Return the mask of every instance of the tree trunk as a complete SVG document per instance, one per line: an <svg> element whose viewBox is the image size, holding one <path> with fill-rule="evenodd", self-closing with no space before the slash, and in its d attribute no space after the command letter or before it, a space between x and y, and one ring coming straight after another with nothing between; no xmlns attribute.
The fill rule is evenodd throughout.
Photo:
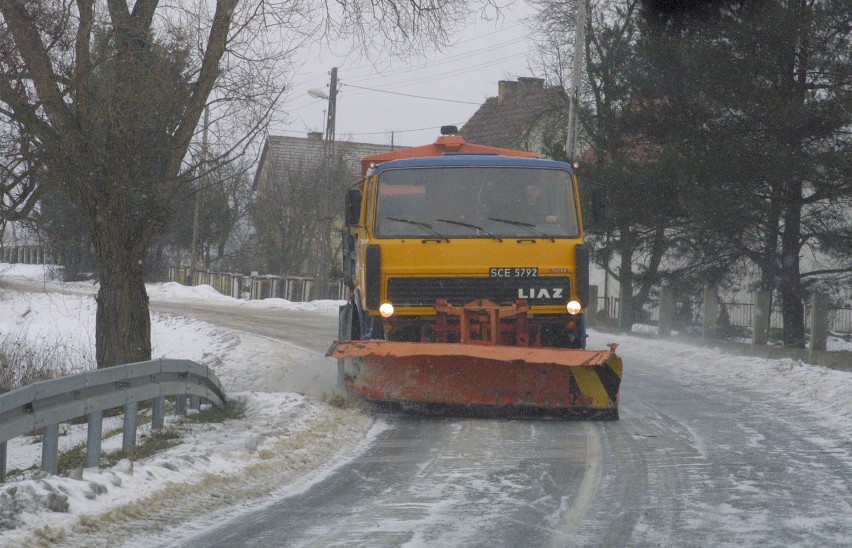
<svg viewBox="0 0 852 548"><path fill-rule="evenodd" d="M659 270L662 259L667 249L667 244L665 240L665 227L655 227L654 234L651 245L650 257L644 274L640 279L639 288L635 296L632 300L632 306L640 310L642 309L647 301L652 289L659 281Z"/></svg>
<svg viewBox="0 0 852 548"><path fill-rule="evenodd" d="M123 364L151 360L151 347L149 301L145 288L142 256L133 253L115 241L102 242L96 248L100 265L100 288L97 295L96 332L96 360L98 369Z"/></svg>
<svg viewBox="0 0 852 548"><path fill-rule="evenodd" d="M631 332L634 315L633 304L633 284L632 257L633 253L632 242L632 234L629 229L621 229L620 251L620 263L618 280L620 296L619 303L619 330L627 333Z"/></svg>
<svg viewBox="0 0 852 548"><path fill-rule="evenodd" d="M779 237L778 232L782 211L781 205L784 199L782 190L775 185L771 192L771 199L769 205L769 209L765 224L765 240L764 248L759 266L761 271L760 290L772 292L776 290L779 276L778 257L778 244Z"/></svg>
<svg viewBox="0 0 852 548"><path fill-rule="evenodd" d="M802 288L799 256L801 231L802 189L801 179L795 177L789 180L787 186L787 197L785 205L784 228L781 237L782 246L780 271L780 291L782 303L783 331L784 345L788 347L805 348L804 303L804 296Z"/></svg>

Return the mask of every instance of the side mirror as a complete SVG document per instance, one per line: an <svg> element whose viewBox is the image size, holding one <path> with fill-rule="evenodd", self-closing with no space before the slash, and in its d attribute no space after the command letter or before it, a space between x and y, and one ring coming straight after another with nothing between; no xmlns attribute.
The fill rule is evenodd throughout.
<svg viewBox="0 0 852 548"><path fill-rule="evenodd" d="M362 197L362 193L360 189L354 188L347 191L345 209L345 222L348 227L359 224Z"/></svg>
<svg viewBox="0 0 852 548"><path fill-rule="evenodd" d="M601 187L593 187L591 195L591 224L598 226L604 225L606 220L606 189Z"/></svg>

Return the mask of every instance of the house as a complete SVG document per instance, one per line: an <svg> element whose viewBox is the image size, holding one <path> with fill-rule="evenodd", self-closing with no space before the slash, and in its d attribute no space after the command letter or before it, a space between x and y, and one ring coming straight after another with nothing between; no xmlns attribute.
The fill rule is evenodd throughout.
<svg viewBox="0 0 852 548"><path fill-rule="evenodd" d="M489 97L485 101L460 130L461 135L470 143L536 152L547 157L557 157L563 151L566 137L565 131L568 108L568 100L562 87L546 86L543 78L520 77L515 81L504 80L498 82L497 97Z"/></svg>
<svg viewBox="0 0 852 548"><path fill-rule="evenodd" d="M306 137L269 136L264 144L259 164L253 182L253 189L258 195L254 209L254 243L260 254L258 270L277 275L311 277L318 285L311 295L318 298L337 297L338 291L329 287L339 275L340 233L346 189L361 179L361 157L394 150L393 146L365 143L323 140L321 133L311 133Z"/></svg>
<svg viewBox="0 0 852 548"><path fill-rule="evenodd" d="M258 167L254 178L253 187L255 191L264 187L275 173L295 168L296 166L311 167L319 166L323 159L330 155L341 162L349 174L356 180L360 176L360 159L367 155L390 151L400 148L389 145L340 141L334 142L332 146L328 141L323 140L321 132L310 132L307 137L268 136L263 147Z"/></svg>

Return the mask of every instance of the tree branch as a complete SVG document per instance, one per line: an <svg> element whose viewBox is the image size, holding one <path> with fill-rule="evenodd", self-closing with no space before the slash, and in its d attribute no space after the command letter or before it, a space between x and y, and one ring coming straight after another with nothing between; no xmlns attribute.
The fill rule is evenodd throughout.
<svg viewBox="0 0 852 548"><path fill-rule="evenodd" d="M165 177L172 178L177 177L183 158L183 153L188 147L197 126L208 97L219 74L219 63L226 50L231 22L238 0L218 0L216 10L208 39L207 45L200 72L180 123L174 134L173 141L173 150L179 152L170 158Z"/></svg>
<svg viewBox="0 0 852 548"><path fill-rule="evenodd" d="M19 102L20 108L25 108L31 112L31 117L35 116L35 111L39 106L43 108L56 129L60 138L72 140L69 150L79 150L79 141L73 116L63 98L63 94L57 83L59 79L53 69L48 53L41 40L39 31L31 14L25 11L25 4L12 0L0 0L0 12L7 22L7 28L15 41L18 51L29 69L33 84L38 94L39 105L25 105Z"/></svg>
<svg viewBox="0 0 852 548"><path fill-rule="evenodd" d="M838 274L852 273L852 266L849 267L833 269L828 269L818 270L807 272L802 273L801 276L803 278L819 276Z"/></svg>

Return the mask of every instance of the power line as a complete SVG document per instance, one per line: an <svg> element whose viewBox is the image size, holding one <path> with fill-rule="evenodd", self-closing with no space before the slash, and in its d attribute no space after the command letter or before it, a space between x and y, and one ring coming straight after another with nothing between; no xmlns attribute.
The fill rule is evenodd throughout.
<svg viewBox="0 0 852 548"><path fill-rule="evenodd" d="M468 64L464 67L454 68L441 72L423 75L421 71L432 71L435 67L442 66L450 67L453 63L479 57L483 54L518 44L526 40L526 35L509 39L503 42L451 55L421 66L410 66L378 74L373 63L352 66L347 69L356 73L347 76L345 80L360 83L409 75L409 79L384 84L384 87L409 87L446 79L502 64L509 60L525 57L526 52L518 52L489 61ZM507 31L511 31L525 26L522 22L489 32L485 35L472 37L455 43L449 48L454 48L462 44L479 41ZM288 108L288 112L294 112L313 106L314 102L298 103ZM317 77L297 84L294 88L299 89L321 79ZM367 74L357 75L358 70L371 67L375 70ZM370 88L358 88L363 90L393 93L389 91ZM454 102L450 100L411 95L414 97ZM348 96L362 96L366 93L354 92ZM461 104L480 104L461 101L454 101ZM353 88L358 87L352 84L346 84ZM407 96L397 91L398 95Z"/></svg>
<svg viewBox="0 0 852 548"><path fill-rule="evenodd" d="M347 135L357 136L366 135L371 135L392 134L415 132L429 130L439 129L444 126L432 126L423 128L400 130L389 130L373 132L369 132L345 133ZM452 125L464 125L459 123L458 123Z"/></svg>
<svg viewBox="0 0 852 548"><path fill-rule="evenodd" d="M358 76L350 76L349 79L354 81L363 82L392 77L400 76L425 70L430 70L436 67L466 60L480 55L484 53L490 53L496 50L523 42L527 40L526 35L500 44L496 44L450 56L445 57L433 62L428 63L423 66L411 66L404 68L381 73L374 72L366 75ZM518 54L513 54L509 57L514 57ZM479 63L473 67L478 68ZM450 69L455 71L460 69ZM501 59L505 60L506 56Z"/></svg>
<svg viewBox="0 0 852 548"><path fill-rule="evenodd" d="M458 75L476 71L485 68L501 64L507 61L527 56L526 52L519 52L506 56L502 56L498 58L454 68L433 74L419 75L412 75L411 79L391 83L388 85L399 86L405 86L416 85L421 83L439 80ZM431 67L423 67L423 70L429 70Z"/></svg>
<svg viewBox="0 0 852 548"><path fill-rule="evenodd" d="M382 73L373 62L348 67L347 72L352 71L339 85L350 87L347 97L361 97L373 93L382 93L418 99L475 106L480 106L482 102L469 101L422 95L356 85L362 83L368 83L386 88L406 88L465 75L482 69L500 65L507 61L524 57L528 54L517 47L526 40L526 36L506 38L502 42L459 52L433 61L425 61L423 66L405 66ZM484 36L475 36L453 44L450 48L469 43L474 43L498 34L524 27L522 22L509 27L493 31ZM397 133L403 134L413 132L435 130L441 126L434 126L422 128L352 133L345 134L356 136L363 136ZM297 101L286 109L290 113L295 113L316 105L314 101ZM507 48L514 48L501 57L478 62L474 60L501 54L499 53ZM301 88L320 79L315 77L294 87ZM369 68L374 69L366 74L360 71ZM435 73L434 70L439 67L445 69ZM299 131L287 131L296 134L303 133ZM397 78L397 82L386 82Z"/></svg>
<svg viewBox="0 0 852 548"><path fill-rule="evenodd" d="M397 75L419 70L423 67L408 66L394 70L390 70L382 74L376 74L376 63L370 62L352 66L345 67L350 79L361 81ZM442 57L437 61L429 63L430 67L465 58L479 52L492 50L526 40L526 35L518 38L514 38L500 44L493 44L478 49L465 51L451 55ZM446 47L446 50L452 50L463 44L486 39L494 35L513 30L525 26L522 22L513 25L492 31L486 34L471 37L454 43ZM364 68L370 71L360 75L356 74Z"/></svg>
<svg viewBox="0 0 852 548"><path fill-rule="evenodd" d="M426 70L432 70L436 67L447 65L477 57L483 54L521 43L527 40L526 35L507 40L498 44L494 44L444 57L432 62L427 62L422 66L409 66L385 72L378 72L374 63L357 65L346 68L347 80L360 83L402 76L410 75L414 78L388 84L395 87L417 85L423 82L442 79L484 68L525 56L527 52L519 52L490 61L474 63L461 68L457 68L435 74L417 77L416 73ZM496 30L482 36L477 36L460 41L450 46L451 49L466 43L486 39L492 35L522 27L522 22L505 28ZM319 77L301 83L296 87L306 85L310 82L319 81ZM368 74L356 74L362 69L372 69Z"/></svg>
<svg viewBox="0 0 852 548"><path fill-rule="evenodd" d="M340 85L343 86L364 90L389 94L414 98L431 100L472 105L481 105L481 102L474 102L450 99L424 96L403 93L359 86L351 84L343 83Z"/></svg>
<svg viewBox="0 0 852 548"><path fill-rule="evenodd" d="M507 61L526 56L524 52L520 53L471 66L455 69L434 75L429 75L419 76L409 80L401 82L391 83L387 84L396 87L406 87L433 82L473 72L481 69L499 65Z"/></svg>
<svg viewBox="0 0 852 548"><path fill-rule="evenodd" d="M391 83L392 86L401 86L406 87L441 80L468 73L476 70L493 66L515 58L522 57L525 53L519 53L510 56L466 67L453 69L448 71L430 75L418 76L412 79L400 82ZM317 102L312 100L307 102L295 105L289 108L287 112L294 112L313 105ZM361 87L353 84L341 83L341 85L368 91L378 91L386 93L395 93L390 91L382 90L377 90L373 88ZM349 94L350 97L364 95L363 93L357 92ZM461 101L456 101L465 104L481 104ZM317 81L320 79L316 78L307 82ZM399 95L407 95L399 92L395 92ZM417 70L422 70L428 67L423 67L422 69L418 68ZM356 77L354 81L360 81ZM301 84L297 87L305 86ZM347 76L346 80L350 80Z"/></svg>
<svg viewBox="0 0 852 548"><path fill-rule="evenodd" d="M394 130L387 130L371 132L351 132L341 131L341 135L354 136L381 135L388 134L396 134L416 132L430 130L440 129L443 125L439 126L434 126L410 129ZM279 130L274 130L278 133L286 133L298 135L304 135L306 131L298 130L281 129ZM463 123L450 124L458 126L463 125Z"/></svg>

